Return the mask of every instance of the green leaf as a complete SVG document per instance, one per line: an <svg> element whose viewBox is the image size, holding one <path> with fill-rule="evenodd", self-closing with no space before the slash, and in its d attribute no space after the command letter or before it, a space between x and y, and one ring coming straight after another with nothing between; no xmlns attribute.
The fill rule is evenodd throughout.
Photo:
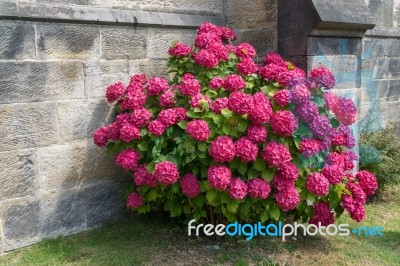
<svg viewBox="0 0 400 266"><path fill-rule="evenodd" d="M270 207L270 214L271 218L275 219L273 220L278 220L280 216L281 211L280 210L276 204L273 204L271 209Z"/></svg>
<svg viewBox="0 0 400 266"><path fill-rule="evenodd" d="M339 122L336 118L331 118L330 120L330 124L331 124L333 128L335 128L339 127L340 123Z"/></svg>
<svg viewBox="0 0 400 266"><path fill-rule="evenodd" d="M221 113L225 118L229 118L232 117L233 113L233 112L225 108L224 107L221 111Z"/></svg>
<svg viewBox="0 0 400 266"><path fill-rule="evenodd" d="M199 141L198 146L199 151L204 152L208 151L207 150L207 144L204 142L200 142Z"/></svg>
<svg viewBox="0 0 400 266"><path fill-rule="evenodd" d="M182 121L178 123L178 126L183 129L186 129L186 126L188 122L186 121Z"/></svg>
<svg viewBox="0 0 400 266"><path fill-rule="evenodd" d="M222 125L225 121L225 117L222 115L217 115L213 116L213 120L215 124L216 123L218 125Z"/></svg>
<svg viewBox="0 0 400 266"><path fill-rule="evenodd" d="M264 221L268 220L269 216L268 210L266 207L265 209L261 211L260 216L261 223L262 222L266 222Z"/></svg>
<svg viewBox="0 0 400 266"><path fill-rule="evenodd" d="M259 172L253 168L249 168L247 172L247 175L249 179L251 179L259 176Z"/></svg>
<svg viewBox="0 0 400 266"><path fill-rule="evenodd" d="M226 125L223 126L222 130L225 135L229 135L231 131L231 126L230 126L226 124Z"/></svg>
<svg viewBox="0 0 400 266"><path fill-rule="evenodd" d="M237 209L239 205L237 201L233 200L231 200L227 205L227 210L233 213L236 213Z"/></svg>
<svg viewBox="0 0 400 266"><path fill-rule="evenodd" d="M157 199L157 196L158 194L156 189L151 189L147 195L147 198L149 201L153 201Z"/></svg>
<svg viewBox="0 0 400 266"><path fill-rule="evenodd" d="M206 195L206 197L207 201L211 203L212 202L217 198L217 191L215 190L209 190Z"/></svg>
<svg viewBox="0 0 400 266"><path fill-rule="evenodd" d="M262 172L266 167L266 163L261 159L257 159L254 163L253 165L255 170Z"/></svg>
<svg viewBox="0 0 400 266"><path fill-rule="evenodd" d="M247 164L245 163L240 163L237 170L238 170L239 173L244 176L246 174L247 170Z"/></svg>
<svg viewBox="0 0 400 266"><path fill-rule="evenodd" d="M175 203L171 200L167 200L166 202L165 200L164 206L164 210L167 211L173 210L175 207Z"/></svg>
<svg viewBox="0 0 400 266"><path fill-rule="evenodd" d="M143 141L141 142L137 145L137 148L141 151L148 151L148 147L147 142Z"/></svg>
<svg viewBox="0 0 400 266"><path fill-rule="evenodd" d="M247 126L248 128L248 123L245 121L240 121L237 126L238 130L243 133L246 132Z"/></svg>
<svg viewBox="0 0 400 266"><path fill-rule="evenodd" d="M188 117L193 118L200 118L200 114L199 113L195 113L193 109L190 110L186 113Z"/></svg>
<svg viewBox="0 0 400 266"><path fill-rule="evenodd" d="M270 182L273 180L274 174L275 174L273 170L269 168L265 168L262 172L262 178L267 181Z"/></svg>
<svg viewBox="0 0 400 266"><path fill-rule="evenodd" d="M153 173L154 173L155 168L155 164L157 164L153 161L151 162L148 164L147 164L146 168L148 172Z"/></svg>

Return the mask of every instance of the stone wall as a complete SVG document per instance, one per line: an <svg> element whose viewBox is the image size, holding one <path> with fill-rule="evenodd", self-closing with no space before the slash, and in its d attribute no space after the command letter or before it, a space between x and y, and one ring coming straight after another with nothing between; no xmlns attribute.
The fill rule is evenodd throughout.
<svg viewBox="0 0 400 266"><path fill-rule="evenodd" d="M74 233L99 226L118 217L124 211L121 193L125 185L131 179L114 166L112 158L108 157L104 149L97 148L91 141L94 129L107 123L112 118L112 111L103 99L105 88L111 83L118 81L127 82L132 74L143 72L149 75L167 76L166 67L167 49L176 39L191 43L197 26L204 21L225 24L223 14L224 2L216 0L185 1L181 0L157 1L112 1L82 0L72 1L56 0L8 1L0 0L0 201L0 253L29 245L45 238Z"/></svg>

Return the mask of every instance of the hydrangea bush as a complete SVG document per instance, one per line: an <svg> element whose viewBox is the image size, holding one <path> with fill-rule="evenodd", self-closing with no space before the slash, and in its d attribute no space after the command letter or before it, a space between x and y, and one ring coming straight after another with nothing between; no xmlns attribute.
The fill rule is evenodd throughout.
<svg viewBox="0 0 400 266"><path fill-rule="evenodd" d="M329 225L346 210L355 221L362 221L365 217L364 205L367 197L375 192L377 185L376 177L366 171L354 172L357 156L350 150L356 145L349 126L356 121L357 110L352 100L337 97L329 91L336 85L334 75L324 67L314 68L307 77L304 71L274 53L268 54L259 66L255 61L256 51L249 43L242 43L235 46L230 43L237 37L231 29L204 23L198 28L193 47L178 41L168 50L170 81L160 77L147 77L143 74L134 75L128 84L118 83L109 86L106 91L106 98L115 108L117 114L114 122L95 131L94 140L98 146L107 148L115 157L115 163L126 170L132 177L132 184L126 195L127 207L142 213L157 210L168 211L171 216L199 220L204 219L212 223L223 223L229 221L275 221L288 219L306 221L316 224Z"/></svg>

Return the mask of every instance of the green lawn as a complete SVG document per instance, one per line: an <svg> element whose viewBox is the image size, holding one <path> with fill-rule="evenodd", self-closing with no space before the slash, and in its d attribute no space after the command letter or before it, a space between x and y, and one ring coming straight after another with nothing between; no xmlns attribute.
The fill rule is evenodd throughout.
<svg viewBox="0 0 400 266"><path fill-rule="evenodd" d="M281 242L280 239L267 237L263 238L258 237L250 241L246 241L242 238L228 238L217 241L210 238L187 237L186 229L179 228L166 220L149 216L132 218L125 217L118 222L105 227L71 236L48 240L27 248L0 257L0 265L139 265L143 264L150 265L400 265L400 206L399 187L385 193L383 198L367 205L367 218L361 225L379 225L384 228L384 236L378 237L352 236L346 237L300 237L296 240L290 239L286 242ZM338 222L354 224L346 214Z"/></svg>

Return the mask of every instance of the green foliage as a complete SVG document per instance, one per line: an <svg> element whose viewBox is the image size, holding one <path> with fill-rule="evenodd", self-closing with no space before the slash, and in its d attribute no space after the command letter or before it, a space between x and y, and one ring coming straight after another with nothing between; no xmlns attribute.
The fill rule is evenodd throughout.
<svg viewBox="0 0 400 266"><path fill-rule="evenodd" d="M360 169L372 172L376 175L379 184L381 188L387 185L400 184L400 138L398 134L398 126L390 125L387 128L377 131L362 134L360 138Z"/></svg>

